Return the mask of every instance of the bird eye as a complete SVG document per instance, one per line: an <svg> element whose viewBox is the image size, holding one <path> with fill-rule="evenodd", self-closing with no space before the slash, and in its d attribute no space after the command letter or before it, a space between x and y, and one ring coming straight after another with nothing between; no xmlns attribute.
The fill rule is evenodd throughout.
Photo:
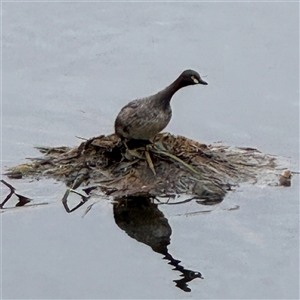
<svg viewBox="0 0 300 300"><path fill-rule="evenodd" d="M194 83L199 84L199 83L198 79L194 76L191 76L191 77L194 82Z"/></svg>

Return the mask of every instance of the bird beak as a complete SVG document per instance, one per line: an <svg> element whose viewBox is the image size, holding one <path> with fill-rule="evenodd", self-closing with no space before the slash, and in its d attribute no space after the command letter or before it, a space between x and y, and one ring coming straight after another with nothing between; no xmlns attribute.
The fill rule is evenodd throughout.
<svg viewBox="0 0 300 300"><path fill-rule="evenodd" d="M200 81L197 82L200 84L207 85L209 84L200 78Z"/></svg>

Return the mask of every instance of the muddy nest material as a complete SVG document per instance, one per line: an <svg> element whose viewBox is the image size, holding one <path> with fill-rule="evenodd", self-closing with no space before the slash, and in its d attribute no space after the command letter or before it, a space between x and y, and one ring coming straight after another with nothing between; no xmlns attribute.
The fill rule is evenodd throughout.
<svg viewBox="0 0 300 300"><path fill-rule="evenodd" d="M157 136L154 144L141 145L137 142L130 142L127 149L121 140L115 135L101 136L87 140L78 147L74 148L62 147L41 147L37 148L45 155L43 157L31 159L31 163L18 166L10 169L7 175L13 178L20 178L24 176L37 177L48 177L63 181L70 187L75 188L81 185L91 187L115 198L133 195L151 195L155 197L170 197L183 194L200 199L213 200L222 200L228 190L242 182L249 181L253 183L276 184L283 169L276 157L262 153L255 149L249 148L233 148L222 145L205 145L184 137L164 133Z"/></svg>

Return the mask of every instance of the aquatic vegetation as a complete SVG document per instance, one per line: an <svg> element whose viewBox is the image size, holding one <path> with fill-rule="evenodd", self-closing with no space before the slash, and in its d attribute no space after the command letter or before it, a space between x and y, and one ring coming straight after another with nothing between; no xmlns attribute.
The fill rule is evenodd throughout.
<svg viewBox="0 0 300 300"><path fill-rule="evenodd" d="M56 179L64 182L69 188L63 200L67 201L68 193L75 191L80 185L88 196L91 191L96 189L104 195L108 195L117 198L132 196L139 196L175 198L179 195L185 195L191 198L200 200L202 204L217 203L223 200L226 193L243 182L278 185L286 181L282 179L281 173L288 174L288 170L283 166L284 162L277 157L264 153L252 148L245 148L231 147L219 144L209 145L203 144L181 136L175 136L168 133L157 134L153 144L131 140L126 147L117 135L100 136L86 140L77 147L73 148L65 147L37 147L44 156L31 159L31 163L19 165L8 170L7 176L14 178L30 177L37 178L43 177ZM83 202L87 201L83 197Z"/></svg>

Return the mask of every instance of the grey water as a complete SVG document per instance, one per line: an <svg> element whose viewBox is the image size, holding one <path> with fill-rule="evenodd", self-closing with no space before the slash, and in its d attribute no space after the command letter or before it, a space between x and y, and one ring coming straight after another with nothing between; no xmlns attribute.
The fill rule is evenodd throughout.
<svg viewBox="0 0 300 300"><path fill-rule="evenodd" d="M155 93L169 84L185 69L192 68L199 72L208 85L188 87L179 91L172 99L173 117L166 131L209 144L220 141L231 146L253 147L267 153L287 157L291 171L299 172L299 2L178 2L166 3L144 2L2 2L2 54L1 153L2 173L9 167L28 162L27 158L40 156L34 146L76 146L83 141L76 137L88 138L113 132L114 120L121 107L131 100ZM115 222L113 204L107 199L93 199L80 209L71 214L66 213L60 201L66 189L63 184L50 180L7 180L22 194L39 202L50 203L45 205L4 210L1 214L1 299L158 299L299 299L299 176L294 174L291 187L243 186L227 195L224 201L207 213L192 213L201 209L200 205L158 206L171 229L168 253L186 269L201 272L204 279L196 278L188 283L189 293L175 286L182 273L148 245L133 238ZM8 188L1 185L1 199L5 198ZM87 205L95 204L86 216L82 217Z"/></svg>

